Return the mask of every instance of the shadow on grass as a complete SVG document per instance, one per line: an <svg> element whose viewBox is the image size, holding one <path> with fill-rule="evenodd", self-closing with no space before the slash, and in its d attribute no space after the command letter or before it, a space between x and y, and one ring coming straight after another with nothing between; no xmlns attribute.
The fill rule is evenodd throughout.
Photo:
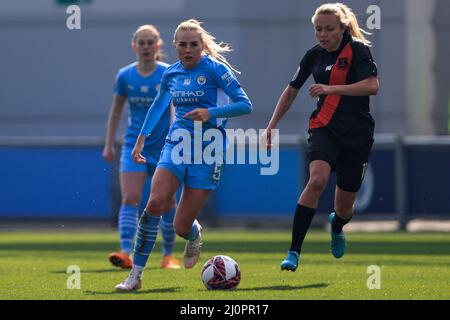
<svg viewBox="0 0 450 320"><path fill-rule="evenodd" d="M313 289L324 288L328 287L328 284L323 283L319 283L317 284L312 284L300 286L292 286L288 285L278 286L256 287L252 288L239 288L236 290L243 291L257 291L268 290L273 291L271 290L282 291L302 290L309 289Z"/></svg>
<svg viewBox="0 0 450 320"><path fill-rule="evenodd" d="M450 241L402 241L390 241L381 239L377 241L348 241L348 254L390 254L413 255L450 255ZM59 243L45 241L41 242L33 242L0 244L0 251L16 252L21 251L40 251L77 252L109 252L116 248L117 243L77 242L63 242ZM214 241L209 241L205 238L204 250L211 252L221 252L226 251L240 253L284 253L287 249L289 245L288 241L238 241L234 240ZM329 249L328 241L308 241L308 238L304 244L304 253L328 253ZM183 243L178 242L175 247L175 251L183 251ZM154 250L159 252L160 246L159 243Z"/></svg>
<svg viewBox="0 0 450 320"><path fill-rule="evenodd" d="M116 295L120 294L133 295L138 295L152 293L173 293L181 290L181 287L171 287L167 288L159 288L144 290L137 290L125 292L112 290L113 291L93 291L87 290L83 291L83 293L93 295Z"/></svg>
<svg viewBox="0 0 450 320"><path fill-rule="evenodd" d="M120 269L104 269L90 270L80 269L81 273L117 273L121 272L122 273L126 272L126 270ZM67 274L66 270L59 270L55 271L49 271L49 273L54 274Z"/></svg>
<svg viewBox="0 0 450 320"><path fill-rule="evenodd" d="M80 272L83 273L94 273L92 274L99 273L123 273L125 274L131 270L127 269L112 268L108 269L85 269L81 268ZM67 274L66 270L58 270L54 271L49 271L49 273L54 274ZM148 267L147 265L146 270L158 269L160 268L154 267Z"/></svg>
<svg viewBox="0 0 450 320"><path fill-rule="evenodd" d="M402 257L397 260L389 259L385 257L378 257L376 256L372 259L368 258L363 261L356 261L353 259L351 259L355 257L348 257L353 253L349 252L346 257L338 260L331 256L331 252L329 255L330 260L324 260L310 259L309 263L318 266L322 265L325 266L330 265L330 263L338 263L343 265L341 266L363 266L367 267L371 264L393 267L412 266L425 267L425 266L438 268L441 267L446 267L450 264L450 259L445 260L441 261L428 261L423 259L425 258L420 258L421 260L412 261L411 259Z"/></svg>

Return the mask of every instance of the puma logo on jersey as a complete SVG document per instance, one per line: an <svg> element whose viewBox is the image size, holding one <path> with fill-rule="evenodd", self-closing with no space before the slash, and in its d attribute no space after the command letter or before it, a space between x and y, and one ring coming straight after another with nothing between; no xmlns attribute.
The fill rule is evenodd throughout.
<svg viewBox="0 0 450 320"><path fill-rule="evenodd" d="M331 71L333 66L334 65L330 65L326 67L325 70L326 71Z"/></svg>

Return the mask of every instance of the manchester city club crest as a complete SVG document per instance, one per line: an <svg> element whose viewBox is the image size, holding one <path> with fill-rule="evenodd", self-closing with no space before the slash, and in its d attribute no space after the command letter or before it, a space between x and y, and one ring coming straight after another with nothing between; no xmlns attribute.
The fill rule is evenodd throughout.
<svg viewBox="0 0 450 320"><path fill-rule="evenodd" d="M206 77L204 76L199 76L197 79L197 83L200 85L204 85L206 82Z"/></svg>

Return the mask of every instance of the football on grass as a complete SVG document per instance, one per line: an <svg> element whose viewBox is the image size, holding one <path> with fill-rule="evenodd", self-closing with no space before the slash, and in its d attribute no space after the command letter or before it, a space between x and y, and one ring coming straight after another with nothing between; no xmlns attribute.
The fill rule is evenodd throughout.
<svg viewBox="0 0 450 320"><path fill-rule="evenodd" d="M241 276L239 266L233 259L227 256L223 255L216 255L207 261L204 265L202 269L202 279L204 284L207 289L214 290L230 290L234 289L239 285Z"/></svg>

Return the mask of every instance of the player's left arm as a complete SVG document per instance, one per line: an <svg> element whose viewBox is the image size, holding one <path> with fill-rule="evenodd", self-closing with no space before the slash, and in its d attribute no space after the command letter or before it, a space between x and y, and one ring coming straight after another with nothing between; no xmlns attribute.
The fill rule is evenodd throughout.
<svg viewBox="0 0 450 320"><path fill-rule="evenodd" d="M334 95L357 96L364 96L377 95L379 87L379 82L376 76L371 76L366 79L352 84L346 85L335 85L331 86L320 84L315 84L310 87L309 92L312 97L316 97L322 95Z"/></svg>
<svg viewBox="0 0 450 320"><path fill-rule="evenodd" d="M379 82L377 78L377 66L373 59L369 47L359 42L353 44L354 56L354 61L352 62L353 66L354 83L345 85L338 85L330 86L319 84L312 85L309 90L309 93L313 98L321 95L335 95L358 96L364 96L377 95L379 88Z"/></svg>
<svg viewBox="0 0 450 320"><path fill-rule="evenodd" d="M208 109L204 108L197 108L185 114L184 118L188 117L194 120L206 122L211 118L228 118L235 117L251 113L253 107L247 95L240 85L234 74L230 69L223 65L219 65L215 72L214 76L216 80L216 85L226 93L233 103Z"/></svg>
<svg viewBox="0 0 450 320"><path fill-rule="evenodd" d="M222 106L209 109L208 108L211 118L228 118L235 117L251 113L253 108L253 107L248 97L240 85L232 91L230 90L229 92L225 91L230 98L232 103Z"/></svg>

